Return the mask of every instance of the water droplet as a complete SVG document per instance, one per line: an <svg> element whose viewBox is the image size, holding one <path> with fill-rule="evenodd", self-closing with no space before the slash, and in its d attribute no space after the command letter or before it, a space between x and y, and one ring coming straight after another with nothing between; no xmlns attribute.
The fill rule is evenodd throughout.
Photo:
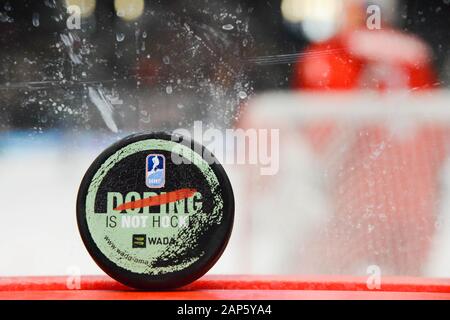
<svg viewBox="0 0 450 320"><path fill-rule="evenodd" d="M122 42L124 40L125 36L125 34L120 32L116 34L116 39L118 42Z"/></svg>
<svg viewBox="0 0 450 320"><path fill-rule="evenodd" d="M38 27L40 24L40 20L39 13L33 13L32 19L32 23L34 27Z"/></svg>
<svg viewBox="0 0 450 320"><path fill-rule="evenodd" d="M45 0L44 3L47 7L54 8L56 8L56 4L55 0Z"/></svg>
<svg viewBox="0 0 450 320"><path fill-rule="evenodd" d="M142 34L142 38L145 38L143 39L147 38L147 33L144 31Z"/></svg>
<svg viewBox="0 0 450 320"><path fill-rule="evenodd" d="M170 57L168 56L164 56L163 59L163 63L167 65L170 64Z"/></svg>
<svg viewBox="0 0 450 320"><path fill-rule="evenodd" d="M223 29L229 31L229 30L233 30L234 28L235 27L231 24L225 24L227 25L223 25L222 28Z"/></svg>
<svg viewBox="0 0 450 320"><path fill-rule="evenodd" d="M184 105L182 104L177 104L177 108L179 109L183 109L184 107Z"/></svg>
<svg viewBox="0 0 450 320"><path fill-rule="evenodd" d="M173 90L172 86L170 85L169 84L166 88L166 93L168 94L172 94Z"/></svg>
<svg viewBox="0 0 450 320"><path fill-rule="evenodd" d="M247 98L247 93L243 91L240 91L238 94L238 95L240 99L244 99Z"/></svg>

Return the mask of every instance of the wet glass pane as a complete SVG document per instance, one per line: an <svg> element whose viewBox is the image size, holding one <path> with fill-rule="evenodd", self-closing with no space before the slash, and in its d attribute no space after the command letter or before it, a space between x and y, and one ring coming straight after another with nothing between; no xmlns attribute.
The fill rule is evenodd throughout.
<svg viewBox="0 0 450 320"><path fill-rule="evenodd" d="M64 274L77 267L83 274L102 273L88 255L79 237L75 217L75 201L80 180L94 158L111 143L134 132L183 130L208 146L222 161L232 181L236 199L236 222L230 245L212 272L250 274L338 274L365 275L376 267L384 274L426 276L450 276L449 146L450 2L407 0L390 1L292 0L273 1L207 0L193 1L93 0L0 1L0 191L2 203L0 230L0 275Z"/></svg>

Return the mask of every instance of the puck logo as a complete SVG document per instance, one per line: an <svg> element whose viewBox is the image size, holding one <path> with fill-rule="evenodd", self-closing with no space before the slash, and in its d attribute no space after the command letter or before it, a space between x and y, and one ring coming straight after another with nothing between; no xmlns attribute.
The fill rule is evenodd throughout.
<svg viewBox="0 0 450 320"><path fill-rule="evenodd" d="M132 248L146 248L146 235L144 234L134 234L132 237Z"/></svg>
<svg viewBox="0 0 450 320"><path fill-rule="evenodd" d="M165 181L165 159L164 155L160 154L151 154L147 156L146 163L146 183L149 188L160 188L164 187Z"/></svg>
<svg viewBox="0 0 450 320"><path fill-rule="evenodd" d="M77 218L81 236L90 254L101 268L108 274L127 285L144 289L165 289L177 287L195 280L209 270L224 250L231 232L234 215L234 200L230 184L225 172L218 162L204 157L213 157L209 152L197 152L203 149L193 142L190 146L176 142L177 136L160 133L130 136L105 150L90 167L81 184L77 202ZM172 158L173 152L179 157L186 157L191 161L183 163L173 163Z"/></svg>

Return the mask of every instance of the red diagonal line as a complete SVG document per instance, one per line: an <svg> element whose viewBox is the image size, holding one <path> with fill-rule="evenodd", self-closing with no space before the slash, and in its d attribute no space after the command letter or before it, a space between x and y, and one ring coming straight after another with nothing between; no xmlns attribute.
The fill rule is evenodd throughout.
<svg viewBox="0 0 450 320"><path fill-rule="evenodd" d="M165 194L158 195L134 201L127 202L114 208L113 210L120 211L130 209L134 209L161 205L181 200L192 197L197 191L196 189L189 189L181 189L169 192Z"/></svg>

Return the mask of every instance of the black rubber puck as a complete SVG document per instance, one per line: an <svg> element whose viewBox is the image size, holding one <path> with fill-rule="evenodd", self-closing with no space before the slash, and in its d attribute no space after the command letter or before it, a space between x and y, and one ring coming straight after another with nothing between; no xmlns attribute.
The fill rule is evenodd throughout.
<svg viewBox="0 0 450 320"><path fill-rule="evenodd" d="M197 279L206 273L220 257L226 246L232 230L234 215L234 198L230 182L223 168L214 156L206 148L182 136L165 133L149 133L132 135L116 143L100 154L90 167L82 180L77 199L77 218L79 230L83 241L89 253L98 265L111 277L128 286L140 289L153 290L165 290L183 286Z"/></svg>

